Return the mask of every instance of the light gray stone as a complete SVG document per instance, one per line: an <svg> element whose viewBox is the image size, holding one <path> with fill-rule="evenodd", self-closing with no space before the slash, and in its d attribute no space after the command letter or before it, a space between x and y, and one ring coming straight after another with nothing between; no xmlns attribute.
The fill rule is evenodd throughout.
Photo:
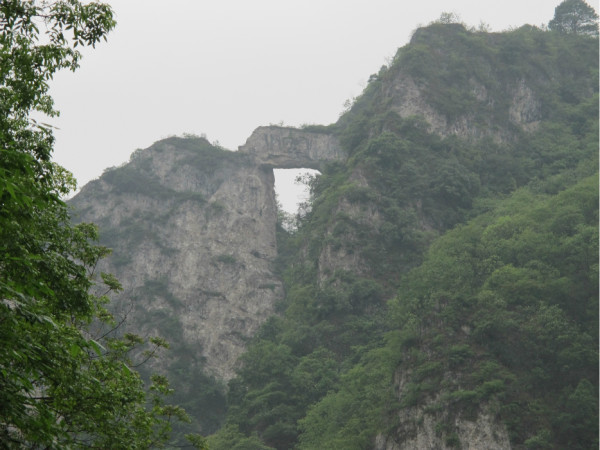
<svg viewBox="0 0 600 450"><path fill-rule="evenodd" d="M259 164L281 169L290 168L310 168L319 170L325 161L345 160L345 155L336 137L330 134L310 131L287 127L270 126L257 128L247 140L245 144L239 147L239 152L253 155Z"/></svg>

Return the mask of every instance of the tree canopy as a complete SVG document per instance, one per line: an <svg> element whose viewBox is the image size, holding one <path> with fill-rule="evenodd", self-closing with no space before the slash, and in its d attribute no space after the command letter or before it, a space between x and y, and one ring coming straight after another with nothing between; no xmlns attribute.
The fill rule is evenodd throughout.
<svg viewBox="0 0 600 450"><path fill-rule="evenodd" d="M418 447L411 439L417 435L438 440L440 448L459 448L466 437L459 426L488 413L514 448L597 448L597 342L598 330L597 201L598 115L597 40L526 26L503 34L469 30L459 24L435 23L414 33L411 43L399 50L390 68L383 67L348 111L330 129L350 156L347 162L328 165L311 184L311 204L292 233L280 232L278 266L287 289L280 316L266 321L242 358L243 366L229 385L227 425L208 439L215 449L250 448L355 449L379 447ZM465 123L480 135L434 134L423 116L401 117L388 106L394 102L392 86L402 86L408 75L418 82L419 92L434 111L459 128ZM540 111L535 125L525 131L510 119L511 98L520 83L530 89ZM337 255L345 265L331 264L331 255ZM491 130L504 130L495 138L485 136ZM480 83L482 96L473 95L474 86Z"/></svg>
<svg viewBox="0 0 600 450"><path fill-rule="evenodd" d="M563 33L569 33L594 36L598 36L598 16L592 7L582 0L565 0L555 8L555 15L548 25L551 30L557 31Z"/></svg>
<svg viewBox="0 0 600 450"><path fill-rule="evenodd" d="M96 273L96 264L110 251L93 243L97 236L97 228L90 224L72 225L67 206L61 198L75 187L75 181L70 173L52 161L53 138L52 127L31 117L32 111L57 116L49 92L49 82L58 69L77 69L81 56L76 47L83 45L95 46L116 24L110 6L99 2L83 3L76 0L48 2L5 0L0 3L0 448L74 448L92 446L103 448L145 448L165 442L169 436L171 418L186 419L182 409L164 404L162 397L170 392L166 378L155 376L149 396L130 359L131 351L145 343L134 334L115 338L110 332L118 325L106 308L109 292L121 289L118 281L110 274ZM155 337L141 358L151 357L165 342Z"/></svg>

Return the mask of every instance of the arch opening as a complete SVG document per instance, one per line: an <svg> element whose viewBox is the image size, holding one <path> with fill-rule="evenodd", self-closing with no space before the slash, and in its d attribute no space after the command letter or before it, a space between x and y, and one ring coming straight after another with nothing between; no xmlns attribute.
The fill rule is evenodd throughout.
<svg viewBox="0 0 600 450"><path fill-rule="evenodd" d="M273 169L275 178L275 190L280 207L287 213L292 215L296 215L300 204L308 200L309 196L308 186L301 182L297 181L297 177L301 177L305 174L316 175L321 175L318 170L306 168L295 168L293 169Z"/></svg>

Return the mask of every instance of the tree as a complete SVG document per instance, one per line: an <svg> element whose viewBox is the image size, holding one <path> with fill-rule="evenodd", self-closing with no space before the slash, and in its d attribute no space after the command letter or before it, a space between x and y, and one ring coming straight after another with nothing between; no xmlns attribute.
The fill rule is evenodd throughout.
<svg viewBox="0 0 600 450"><path fill-rule="evenodd" d="M555 8L555 13L554 18L550 21L548 25L551 30L563 33L578 34L583 35L598 36L598 14L587 3L582 0L565 0Z"/></svg>
<svg viewBox="0 0 600 450"><path fill-rule="evenodd" d="M461 23L461 19L459 15L457 13L453 12L442 12L438 20L436 21L439 23L446 24L450 24Z"/></svg>
<svg viewBox="0 0 600 450"><path fill-rule="evenodd" d="M81 55L75 48L80 45L96 45L116 25L110 6L97 2L83 4L77 0L42 1L4 0L0 3L0 448L55 448L95 446L101 448L144 448L165 442L169 435L171 418L185 419L184 411L163 403L163 397L170 392L167 381L159 376L154 378L149 397L139 376L131 367L130 352L144 342L132 334L116 339L97 325L114 326L115 322L106 309L107 294L120 288L115 278L107 274L96 274L97 261L108 253L108 249L92 244L97 237L96 227L89 224L72 225L68 208L61 198L76 186L72 175L51 160L53 141L52 127L30 118L33 111L56 117L48 85L57 69L77 69ZM154 338L146 356L150 356L166 343Z"/></svg>

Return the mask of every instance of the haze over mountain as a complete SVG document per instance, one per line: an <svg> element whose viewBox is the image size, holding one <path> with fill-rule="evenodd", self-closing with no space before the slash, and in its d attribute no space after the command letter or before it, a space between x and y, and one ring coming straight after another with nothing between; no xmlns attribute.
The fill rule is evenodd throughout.
<svg viewBox="0 0 600 450"><path fill-rule="evenodd" d="M544 448L588 449L598 445L598 399L598 35L585 29L565 30L556 21L549 31L528 25L502 34L469 28L448 18L418 29L387 65L371 76L366 88L333 125L300 127L266 126L258 128L235 153L197 136L170 137L132 154L129 163L106 171L70 201L77 219L99 224L101 243L114 249L102 268L116 274L125 288L115 301L115 311L127 316L127 327L141 334L161 334L171 342L171 349L154 369L168 374L177 392L175 397L197 420L190 428L208 435L211 449L285 449ZM273 168L317 168L321 174L309 180L311 200L293 219L276 209Z"/></svg>

